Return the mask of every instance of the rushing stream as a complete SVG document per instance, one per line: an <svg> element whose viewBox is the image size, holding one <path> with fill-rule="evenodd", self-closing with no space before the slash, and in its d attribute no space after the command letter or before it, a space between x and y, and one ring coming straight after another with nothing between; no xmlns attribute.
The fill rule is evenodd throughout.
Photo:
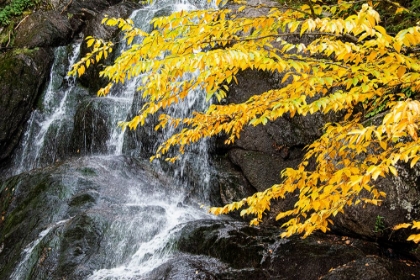
<svg viewBox="0 0 420 280"><path fill-rule="evenodd" d="M80 52L80 43L64 47L59 47L54 51L55 59L51 71L49 83L44 92L41 108L34 111L29 119L27 129L24 135L21 147L16 153L14 159L14 167L11 173L14 175L39 167L54 163L59 153L59 148L53 140L61 134L66 133L64 130L64 124L72 120L74 112L72 113L74 105L71 101L70 95L75 86L74 79L63 75L76 60Z"/></svg>
<svg viewBox="0 0 420 280"><path fill-rule="evenodd" d="M32 114L20 147L14 155L14 166L9 175L30 174L42 174L44 168L51 166L53 175L46 176L51 180L50 186L57 183L61 200L71 200L65 209L73 209L73 196L84 193L81 197L93 197L101 205L89 208L83 215L90 215L94 212L112 212L114 216L112 222L108 223L100 242L101 246L100 255L101 263L94 266L94 270L87 269L84 275L88 279L139 279L170 258L174 251L174 238L182 228L182 224L200 219L215 219L198 207L184 204L191 191L185 185L191 172L201 177L199 186L193 186L200 202L208 201L207 185L210 179L210 168L207 156L208 144L205 140L190 149L177 165L170 167L169 175L165 175L164 169L169 169L154 163L148 172L142 173L132 167L130 157L142 155L142 143L137 141L134 148L125 148L126 134L117 125L118 121L127 119L131 110L136 108L135 90L141 78L133 79L105 98L99 98L90 95L73 79L66 75L71 66L80 56L80 42L68 46L58 47L55 51L55 59L51 72L49 83L44 91L42 104ZM46 246L58 246L54 236L67 231L79 218L76 213L81 209L74 210L74 214L63 214L63 206L57 206L52 211L51 216L38 234L29 239L12 274L10 279L43 279L42 275L36 274L36 268L42 255L46 255L42 248ZM71 151L70 145L74 142L75 115L80 104L95 105L101 116L83 117L83 122L100 117L106 119L107 131L105 149L95 149L95 137L89 138L87 132L83 137L82 146L75 151ZM149 23L156 13L169 13L170 11L201 8L210 5L207 0L197 1L169 1L158 1L154 4L135 11L131 17L137 26L146 29L150 28ZM202 92L191 92L184 102L172 108L170 113L178 117L187 116L192 110L207 106ZM174 132L168 128L159 139L163 139ZM97 194L101 188L106 188L106 199L104 194ZM139 169L149 169L142 164Z"/></svg>

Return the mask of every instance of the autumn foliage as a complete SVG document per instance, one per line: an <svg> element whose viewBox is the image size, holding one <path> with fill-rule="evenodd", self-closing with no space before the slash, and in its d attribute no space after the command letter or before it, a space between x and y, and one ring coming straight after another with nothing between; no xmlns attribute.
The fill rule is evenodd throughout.
<svg viewBox="0 0 420 280"><path fill-rule="evenodd" d="M418 132L420 117L420 102L409 98L420 91L420 26L413 26L390 35L381 24L380 14L375 10L376 2L357 3L341 1L325 4L321 1L313 0L299 6L248 4L244 1L235 1L229 6L219 3L220 9L180 12L153 20L154 30L148 33L135 27L131 20L104 18L103 23L121 28L130 47L121 53L112 65L105 68L100 74L111 82L99 91L98 95L106 95L114 85L146 72L139 90L147 102L137 116L121 125L133 129L144 124L147 117L183 100L188 94L198 94L192 89L203 89L209 100L217 100L204 112L195 112L191 118L177 119L161 113L156 129L171 125L185 128L173 135L159 147L154 158L160 158L175 146L182 153L185 146L207 137L225 134L227 145L239 138L244 127L250 125L263 125L287 114L291 116L344 111L345 116L341 122L326 125L323 136L307 147L306 154L301 164L295 169L289 168L281 171L283 181L262 192L222 207L209 209L213 214L222 214L241 209L241 215L255 215L250 224L258 224L270 207L272 201L297 192L299 198L293 209L285 209L277 215L277 219L285 219L283 237L298 234L308 235L316 230L327 231L332 217L343 211L344 207L364 203L379 205L386 194L374 186L373 182L380 176L397 175L396 165L401 161L409 163L413 168L420 158L420 143ZM247 69L254 69L282 74L282 86L252 97L244 103L223 105L216 102L226 96L238 73ZM113 43L89 37L86 43L94 49L73 66L72 74L82 75L87 67L105 57L112 51ZM370 124L365 119L379 113L384 114L380 123ZM410 227L420 229L419 222L414 221L394 228ZM408 12L397 3L391 2L395 13ZM252 17L244 16L253 10L266 11ZM310 159L316 159L315 170L307 169ZM409 240L420 242L420 235L410 235ZM297 37L308 38L300 43L293 43ZM133 43L136 37L142 38L141 43ZM187 80L184 73L194 73Z"/></svg>

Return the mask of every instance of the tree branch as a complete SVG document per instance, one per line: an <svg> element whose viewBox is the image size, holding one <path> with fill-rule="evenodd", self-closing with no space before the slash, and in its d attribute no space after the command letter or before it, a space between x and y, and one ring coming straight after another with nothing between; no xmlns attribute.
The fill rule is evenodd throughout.
<svg viewBox="0 0 420 280"><path fill-rule="evenodd" d="M311 15L313 19L316 19L316 15L314 10L313 5L311 0L307 0L307 2L309 5L311 11Z"/></svg>

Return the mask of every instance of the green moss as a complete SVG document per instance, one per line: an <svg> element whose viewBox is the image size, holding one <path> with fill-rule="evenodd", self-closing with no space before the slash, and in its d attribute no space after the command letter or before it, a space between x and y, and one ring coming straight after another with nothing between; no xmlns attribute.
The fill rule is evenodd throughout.
<svg viewBox="0 0 420 280"><path fill-rule="evenodd" d="M12 20L13 17L20 16L28 9L33 7L37 5L39 2L38 0L12 0L11 2L2 9L0 11L0 26L6 26L10 24Z"/></svg>
<svg viewBox="0 0 420 280"><path fill-rule="evenodd" d="M25 48L14 48L13 50L3 54L0 54L0 74L3 72L7 72L12 69L16 68L16 60L18 55L25 55L30 56L37 52L40 49L38 48L29 49Z"/></svg>

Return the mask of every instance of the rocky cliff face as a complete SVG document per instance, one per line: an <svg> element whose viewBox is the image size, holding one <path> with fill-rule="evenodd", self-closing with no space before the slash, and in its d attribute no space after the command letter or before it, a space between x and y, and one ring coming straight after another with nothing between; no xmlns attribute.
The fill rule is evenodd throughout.
<svg viewBox="0 0 420 280"><path fill-rule="evenodd" d="M15 49L0 55L0 132L0 164L5 162L10 158L11 154L21 139L26 122L30 115L32 110L36 107L36 103L45 83L48 78L51 64L53 59L52 53L50 49L40 48L34 49Z"/></svg>
<svg viewBox="0 0 420 280"><path fill-rule="evenodd" d="M116 34L116 28L105 27L101 25L100 21L104 15L119 17L127 17L136 8L141 6L133 2L118 3L122 1L96 0L98 1L71 1L67 3L63 1L53 1L51 10L46 11L40 10L34 12L23 20L17 28L12 47L0 54L0 83L1 97L0 126L1 130L0 141L0 170L4 168L10 161L10 156L22 137L22 132L32 110L37 106L37 102L44 88L45 83L48 78L53 59L52 48L65 45L73 41L90 35L94 35L107 40L114 38ZM91 89L93 95L100 86L98 74L99 70L95 67L91 67L90 81L81 80L83 85Z"/></svg>
<svg viewBox="0 0 420 280"><path fill-rule="evenodd" d="M219 147L229 158L232 163L239 168L246 179L256 190L263 191L274 184L281 182L280 173L283 169L297 166L302 158L304 152L303 148L321 136L324 124L340 120L341 114L322 115L317 113L313 115L289 117L285 116L275 121L256 127L250 126L246 127L241 136L232 146L226 147L222 145ZM401 164L398 169L399 177L393 177L381 178L374 182L378 189L387 193L381 207L369 205L362 205L347 207L345 213L339 215L334 219L335 225L334 230L342 234L363 236L364 238L379 239L386 241L392 240L400 242L405 240L407 233L391 231L392 226L410 219L420 219L420 198L419 171L417 165L413 170L406 164ZM278 77L261 72L253 71L241 73L238 79L238 84L230 92L227 101L235 103L244 102L253 95L266 91L277 86ZM293 207L294 201L280 201L274 206L273 210Z"/></svg>
<svg viewBox="0 0 420 280"><path fill-rule="evenodd" d="M172 196L173 179L155 172L144 162L137 158L150 156L158 138L152 135L153 125L129 133L126 142L127 156L113 159L89 156L107 152L110 124L107 115L102 113L111 101L92 98L104 83L97 75L100 69L92 66L84 78L79 80L82 89L76 100L78 104L71 122L71 135L67 135L60 161L44 169L25 173L0 182L0 278L5 279L24 275L33 279L85 279L96 270L119 266L128 261L150 234L158 232L171 221L165 216L173 210L160 206L139 206L129 201L126 191L131 179L140 184L146 198L153 193ZM382 207L364 206L351 207L342 215L336 217L332 235L316 235L304 240L298 238L278 239L279 227L269 214L267 223L261 228L250 227L240 220L213 220L206 216L204 220L195 221L187 220L174 235L170 249L176 252L174 256L150 272L145 279L237 279L244 276L253 279L374 279L407 279L418 276L418 255L413 244L405 242L407 232L395 233L389 227L410 218L420 218L418 210L420 203L419 170L400 165L399 177L380 179L377 183L388 195ZM52 48L92 35L114 41L117 35L116 29L100 26L102 15L125 17L141 5L130 2L99 0L90 1L74 0L69 2L51 1L52 10L33 12L17 29L13 49L0 54L0 169L6 169L21 138L31 111L40 104L39 98L48 79L52 60ZM320 137L324 123L340 120L340 114L322 115L285 117L264 126L246 128L237 142L232 146L217 144L210 159L214 168L210 178L209 204L219 205L235 201L280 182L280 171L287 167L296 167L303 155L303 147ZM279 76L255 71L245 71L238 76L239 85L232 88L225 102L243 102L251 96L278 86ZM194 202L198 195L194 187L199 185L203 175L191 170L189 194L176 205L188 218L196 210ZM278 202L274 209L293 206L294 199ZM133 113L141 106L140 96L132 107ZM128 236L122 237L117 227L127 228ZM154 256L145 254L142 261L146 262ZM141 155L136 151L141 144L144 149ZM145 233L143 224L150 224ZM32 250L25 261L28 249Z"/></svg>

